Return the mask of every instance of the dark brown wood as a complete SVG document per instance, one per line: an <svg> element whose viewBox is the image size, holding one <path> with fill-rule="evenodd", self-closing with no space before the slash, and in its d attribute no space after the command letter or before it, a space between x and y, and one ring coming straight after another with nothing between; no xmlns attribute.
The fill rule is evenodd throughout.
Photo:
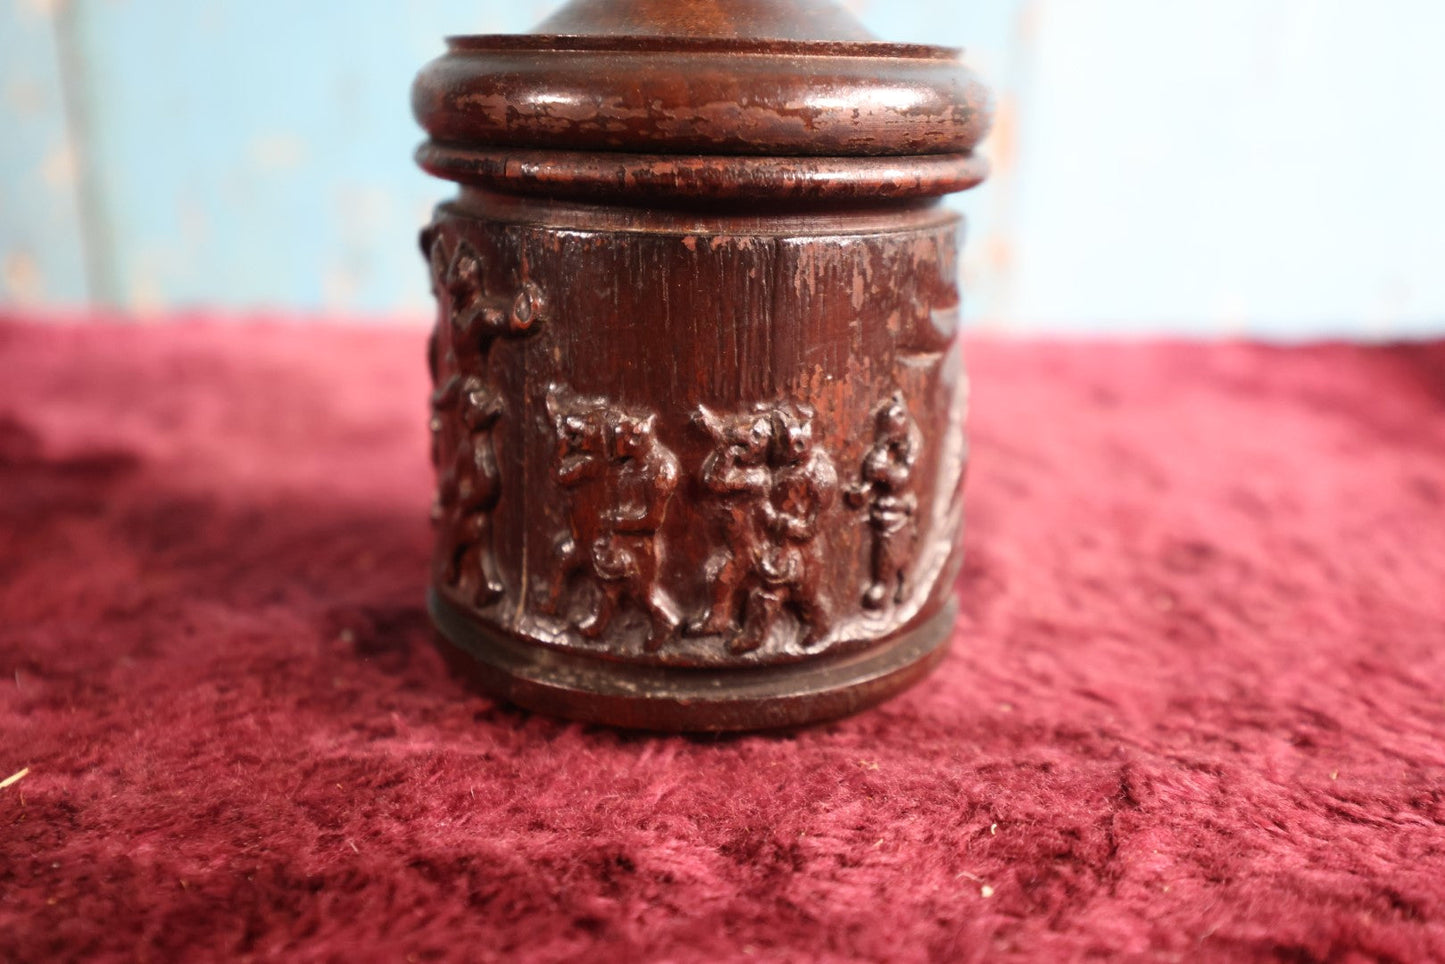
<svg viewBox="0 0 1445 964"><path fill-rule="evenodd" d="M463 186L421 236L440 310L431 348L433 456L438 472L432 613L443 634L476 657L483 684L521 705L582 719L655 729L733 729L795 724L850 712L910 684L938 659L951 631L952 583L960 561L967 387L957 347L956 216L936 204L940 195L977 184L987 172L971 150L987 128L987 99L951 50L860 41L847 15L821 2L582 0L547 22L545 38L461 38L418 78L414 101L431 138L418 155L424 167ZM816 25L822 42L802 42L778 24Z"/></svg>
<svg viewBox="0 0 1445 964"><path fill-rule="evenodd" d="M951 48L901 44L623 37L453 37L449 53L423 70L414 89L414 110L435 141L495 147L777 156L900 155L967 153L979 139L988 120L988 94Z"/></svg>

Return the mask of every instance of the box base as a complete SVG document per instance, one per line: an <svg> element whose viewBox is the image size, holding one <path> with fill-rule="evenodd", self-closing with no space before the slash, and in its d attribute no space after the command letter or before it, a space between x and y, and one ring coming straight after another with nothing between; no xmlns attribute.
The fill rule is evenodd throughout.
<svg viewBox="0 0 1445 964"><path fill-rule="evenodd" d="M727 670L699 670L638 666L607 659L581 656L510 638L473 620L432 590L428 594L428 607L434 624L444 638L471 657L467 671L487 692L526 709L585 722L656 731L742 731L797 726L845 716L883 701L925 677L946 655L956 614L956 603L950 599L944 609L925 621L861 653L835 659L821 658L789 665Z"/></svg>

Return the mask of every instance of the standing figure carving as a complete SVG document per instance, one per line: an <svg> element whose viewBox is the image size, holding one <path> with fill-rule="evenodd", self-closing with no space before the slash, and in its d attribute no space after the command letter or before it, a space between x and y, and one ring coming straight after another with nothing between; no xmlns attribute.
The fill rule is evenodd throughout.
<svg viewBox="0 0 1445 964"><path fill-rule="evenodd" d="M700 407L695 420L717 443L702 465L700 483L712 499L723 544L708 564L709 606L687 629L693 635L729 635L728 650L741 654L763 647L787 609L792 611L800 626L799 644L807 648L823 638L831 627L831 612L820 586L821 548L817 541L819 515L833 503L837 489L836 473L829 458L813 443L812 410L803 405L784 406L725 417Z"/></svg>
<svg viewBox="0 0 1445 964"><path fill-rule="evenodd" d="M863 459L860 483L847 491L847 502L855 508L866 508L869 524L873 532L871 567L872 581L864 593L862 603L866 608L877 609L902 602L906 589L906 573L916 535L917 496L910 488L922 442L920 430L909 413L901 393L896 393L875 413L875 440Z"/></svg>
<svg viewBox="0 0 1445 964"><path fill-rule="evenodd" d="M442 527L439 551L445 584L461 589L475 606L485 607L505 593L495 563L491 517L502 493L492 432L503 411L502 401L495 389L474 374L446 382L447 393L436 400L443 409L454 409L463 431L453 450L452 462L439 473L438 499L447 514L448 525Z"/></svg>
<svg viewBox="0 0 1445 964"><path fill-rule="evenodd" d="M578 397L553 385L546 400L558 440L552 477L569 495L568 528L556 542L556 568L543 609L554 615L561 611L569 587L580 574L590 576L595 594L592 606L575 627L583 637L595 639L604 635L622 604L631 602L642 608L650 624L642 647L650 653L660 649L679 623L675 607L658 582L660 551L657 538L681 472L677 458L657 439L655 414L639 414L597 399Z"/></svg>
<svg viewBox="0 0 1445 964"><path fill-rule="evenodd" d="M768 499L763 505L765 527L771 539L760 565L761 585L750 600L750 610L743 635L732 643L734 651L750 651L764 644L785 603L792 606L803 629L799 641L804 648L814 645L831 627L831 612L820 591L821 547L817 541L819 515L833 504L837 491L837 475L830 459L815 443L812 424L814 412L805 405L790 405L772 411L773 435L770 448L771 479Z"/></svg>
<svg viewBox="0 0 1445 964"><path fill-rule="evenodd" d="M477 608L489 605L505 594L494 552L491 517L503 492L494 443L495 427L505 411L500 394L490 380L490 350L497 337L523 335L534 329L543 307L538 290L525 281L514 297L491 297L483 293L481 258L466 239L451 241L433 226L423 230L420 241L431 268L432 287L442 313L428 343L428 361L434 387L431 397L432 460L440 479L431 514L443 534L436 554L442 583L463 593Z"/></svg>
<svg viewBox="0 0 1445 964"><path fill-rule="evenodd" d="M739 626L739 594L755 575L764 549L763 506L768 500L770 476L767 460L772 434L771 422L763 411L722 417L701 406L693 419L713 440L716 446L703 462L699 483L711 499L722 544L707 564L705 571L711 597L707 608L686 627L690 635L733 635Z"/></svg>
<svg viewBox="0 0 1445 964"><path fill-rule="evenodd" d="M433 366L440 376L455 378L468 373L483 374L494 342L498 337L523 335L532 331L541 314L542 302L539 290L530 282L523 282L516 293L510 296L487 296L482 289L482 262L474 247L464 239L457 239L450 258L446 257L444 235L433 235L430 240L434 283L440 296L444 292L448 311L433 343Z"/></svg>
<svg viewBox="0 0 1445 964"><path fill-rule="evenodd" d="M442 406L438 402L443 379L443 324L437 323L430 331L427 346L427 364L433 390L430 400L429 430L431 463L439 478L442 472L444 419ZM429 225L420 232L419 241L423 257L428 261L431 292L441 311L446 311L446 304L442 299L443 290L442 286L447 267L444 245L440 243L438 230L435 225ZM434 493L430 513L433 524L439 524L443 518L440 493Z"/></svg>

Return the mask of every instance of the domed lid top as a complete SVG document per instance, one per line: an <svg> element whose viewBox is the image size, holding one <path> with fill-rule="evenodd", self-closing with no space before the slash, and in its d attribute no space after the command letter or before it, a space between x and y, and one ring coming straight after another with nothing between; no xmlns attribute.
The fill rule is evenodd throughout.
<svg viewBox="0 0 1445 964"><path fill-rule="evenodd" d="M967 154L988 129L990 110L988 94L952 48L879 42L834 0L572 0L530 35L450 37L448 52L423 69L413 89L413 109L436 148L585 151L661 155L742 155L835 157Z"/></svg>
<svg viewBox="0 0 1445 964"><path fill-rule="evenodd" d="M835 41L865 41L875 39L851 14L830 0L697 0L688 3L677 0L573 0L537 27L538 34L673 37L677 38L762 39Z"/></svg>

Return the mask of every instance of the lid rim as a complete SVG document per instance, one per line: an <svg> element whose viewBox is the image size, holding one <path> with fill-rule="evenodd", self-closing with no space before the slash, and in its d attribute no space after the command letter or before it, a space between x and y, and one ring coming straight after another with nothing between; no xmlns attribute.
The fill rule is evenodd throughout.
<svg viewBox="0 0 1445 964"><path fill-rule="evenodd" d="M447 38L447 51L420 70L412 89L412 112L434 143L479 149L613 152L679 156L830 157L900 157L968 152L986 136L994 112L991 95L956 47L877 40L836 0L573 0L529 34L460 34Z"/></svg>
<svg viewBox="0 0 1445 964"><path fill-rule="evenodd" d="M646 49L572 53L507 46L449 51L423 68L413 85L412 113L435 141L511 147L683 154L722 153L764 155L901 155L969 150L984 137L992 119L991 97L970 69L959 59L903 58L796 57L763 48L742 56L725 50Z"/></svg>

